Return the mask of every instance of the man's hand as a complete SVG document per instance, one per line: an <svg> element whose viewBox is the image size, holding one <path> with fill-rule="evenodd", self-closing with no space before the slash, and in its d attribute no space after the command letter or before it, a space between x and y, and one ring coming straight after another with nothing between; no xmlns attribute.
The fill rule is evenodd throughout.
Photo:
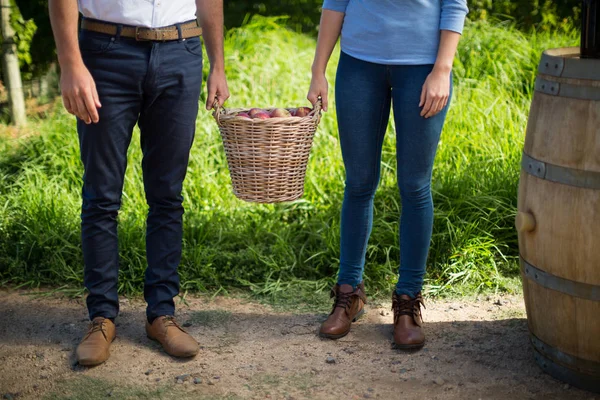
<svg viewBox="0 0 600 400"><path fill-rule="evenodd" d="M97 109L101 107L94 80L90 73L83 63L63 68L61 75L61 89L64 105L67 111L76 116L87 124L96 123L100 120Z"/></svg>
<svg viewBox="0 0 600 400"><path fill-rule="evenodd" d="M49 0L49 13L56 44L58 58L61 68L61 79L60 83L64 105L68 112L75 115L87 124L99 122L98 110L101 106L93 77L83 63L77 39L78 22L79 14L76 0Z"/></svg>
<svg viewBox="0 0 600 400"><path fill-rule="evenodd" d="M203 38L210 64L210 70L207 81L207 88L206 109L209 110L213 107L215 100L221 105L230 97L224 70L223 17L223 0L196 0L198 21L203 30Z"/></svg>
<svg viewBox="0 0 600 400"><path fill-rule="evenodd" d="M207 88L206 109L211 110L214 104L215 100L219 102L217 103L222 106L224 103L230 96L226 78L224 71L216 71L210 70L207 81Z"/></svg>

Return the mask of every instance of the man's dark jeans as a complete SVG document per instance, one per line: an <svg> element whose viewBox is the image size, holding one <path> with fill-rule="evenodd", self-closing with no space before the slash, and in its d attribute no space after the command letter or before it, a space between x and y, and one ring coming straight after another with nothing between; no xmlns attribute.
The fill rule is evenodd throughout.
<svg viewBox="0 0 600 400"><path fill-rule="evenodd" d="M182 237L182 188L194 135L202 77L202 46L199 38L162 42L138 42L133 39L81 30L79 42L84 62L94 79L102 106L99 110L99 123L87 125L79 119L77 124L81 155L84 168L82 218L82 245L85 265L84 282L89 292L87 303L90 319L97 316L116 318L119 308L117 292L119 263L117 229L117 215L120 208L128 148L136 121L140 127L143 156L142 166L146 199L149 207L146 236L147 262L144 295L148 305L147 314L149 320L161 315L174 315L174 298L179 292L179 280L177 269L181 257Z"/></svg>

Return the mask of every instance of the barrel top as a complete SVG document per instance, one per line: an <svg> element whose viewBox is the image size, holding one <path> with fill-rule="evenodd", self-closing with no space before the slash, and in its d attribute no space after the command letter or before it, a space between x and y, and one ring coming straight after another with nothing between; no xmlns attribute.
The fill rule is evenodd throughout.
<svg viewBox="0 0 600 400"><path fill-rule="evenodd" d="M577 79L600 80L600 59L584 59L580 58L580 49L576 47L561 48L549 49L543 52L539 65L538 73L558 77L570 78Z"/></svg>
<svg viewBox="0 0 600 400"><path fill-rule="evenodd" d="M548 49L543 52L543 54L553 57L568 58L580 58L580 49L577 47L566 47L564 48L558 48Z"/></svg>

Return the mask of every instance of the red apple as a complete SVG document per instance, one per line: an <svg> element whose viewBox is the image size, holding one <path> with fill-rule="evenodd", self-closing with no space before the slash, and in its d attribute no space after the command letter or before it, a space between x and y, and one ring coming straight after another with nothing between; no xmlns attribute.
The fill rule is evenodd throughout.
<svg viewBox="0 0 600 400"><path fill-rule="evenodd" d="M240 117L246 119L250 119L250 115L249 114L244 112L241 112L236 115L238 117Z"/></svg>
<svg viewBox="0 0 600 400"><path fill-rule="evenodd" d="M309 115L312 110L311 108L307 107L298 107L296 110L295 116L300 117L305 117Z"/></svg>
<svg viewBox="0 0 600 400"><path fill-rule="evenodd" d="M291 115L289 111L285 109L281 108L277 108L273 110L272 110L270 114L271 118L282 117L288 117Z"/></svg>
<svg viewBox="0 0 600 400"><path fill-rule="evenodd" d="M264 112L258 112L253 115L251 115L251 118L256 119L269 119L270 117L270 116L267 112L263 111Z"/></svg>
<svg viewBox="0 0 600 400"><path fill-rule="evenodd" d="M287 109L290 113L291 116L296 116L297 108L291 108Z"/></svg>
<svg viewBox="0 0 600 400"><path fill-rule="evenodd" d="M267 112L263 109L259 108L251 108L248 113L251 118L253 118L255 114L261 113L265 113Z"/></svg>

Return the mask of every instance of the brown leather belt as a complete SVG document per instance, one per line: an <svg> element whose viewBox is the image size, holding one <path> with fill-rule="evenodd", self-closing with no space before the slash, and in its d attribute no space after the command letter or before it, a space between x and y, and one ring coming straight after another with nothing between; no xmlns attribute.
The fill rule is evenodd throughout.
<svg viewBox="0 0 600 400"><path fill-rule="evenodd" d="M181 38L178 29L176 25L158 28L137 27L122 25L120 36L124 37L133 38L139 41L169 41L183 39L200 36L203 30L198 26L196 20L178 25L181 27ZM118 31L118 24L87 19L83 19L81 23L81 29L111 35L116 35Z"/></svg>

